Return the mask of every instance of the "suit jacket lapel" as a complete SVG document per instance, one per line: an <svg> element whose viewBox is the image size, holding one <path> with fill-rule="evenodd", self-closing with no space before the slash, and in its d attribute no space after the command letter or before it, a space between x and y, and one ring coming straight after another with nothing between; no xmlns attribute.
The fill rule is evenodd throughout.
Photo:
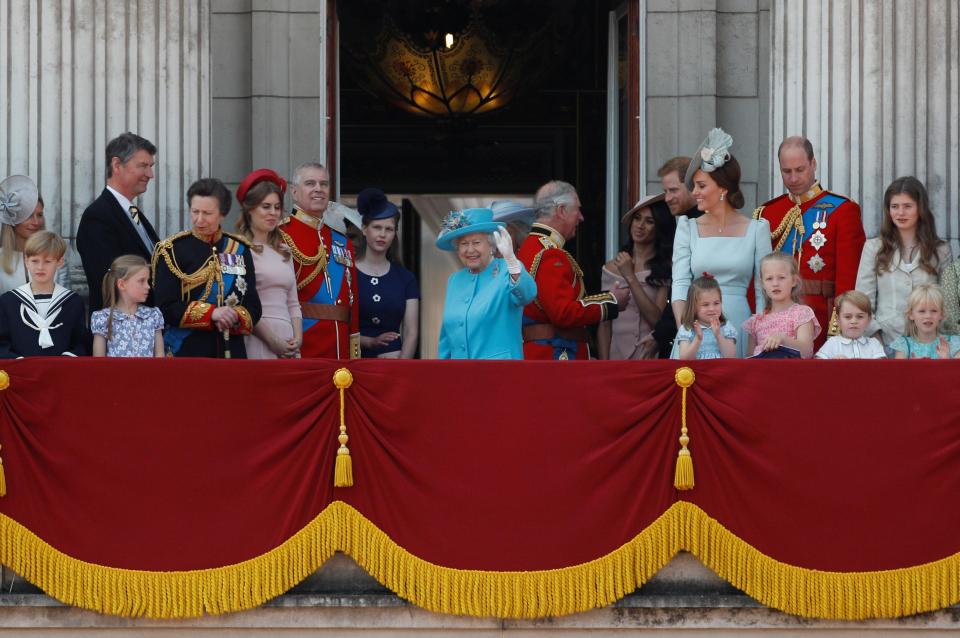
<svg viewBox="0 0 960 638"><path fill-rule="evenodd" d="M136 245L141 246L148 257L152 256L152 247L148 250L136 229L133 221L128 211L124 211L122 207L115 197L106 187L101 196L108 199L112 207L121 218L121 224L128 234L131 239ZM141 223L144 225L147 235L154 244L159 241L155 231L141 211Z"/></svg>

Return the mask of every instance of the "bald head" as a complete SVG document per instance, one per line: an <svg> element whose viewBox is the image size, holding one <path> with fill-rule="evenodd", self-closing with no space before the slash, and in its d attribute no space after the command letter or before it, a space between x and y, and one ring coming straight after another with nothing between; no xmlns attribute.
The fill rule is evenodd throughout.
<svg viewBox="0 0 960 638"><path fill-rule="evenodd" d="M778 158L782 179L785 187L793 195L799 197L811 189L816 182L816 171L817 165L812 146L809 140L801 136L792 136L785 139L781 144L778 150Z"/></svg>
<svg viewBox="0 0 960 638"><path fill-rule="evenodd" d="M786 138L782 141L778 149L778 159L786 148L793 148L802 149L808 160L812 162L815 158L812 143L805 137L798 135L794 135Z"/></svg>

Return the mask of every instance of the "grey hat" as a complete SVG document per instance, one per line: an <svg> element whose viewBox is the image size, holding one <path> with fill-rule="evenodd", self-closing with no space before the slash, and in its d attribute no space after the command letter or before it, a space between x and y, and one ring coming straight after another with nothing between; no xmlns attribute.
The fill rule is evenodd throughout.
<svg viewBox="0 0 960 638"><path fill-rule="evenodd" d="M506 223L517 221L532 224L535 218L535 212L533 208L508 200L499 200L491 203L490 208L493 213L493 220Z"/></svg>
<svg viewBox="0 0 960 638"><path fill-rule="evenodd" d="M323 217L323 223L334 230L345 234L347 231L345 221L348 221L359 229L362 225L362 218L358 211L338 202L330 201Z"/></svg>
<svg viewBox="0 0 960 638"><path fill-rule="evenodd" d="M724 165L731 157L729 149L732 145L733 141L732 137L721 128L713 128L692 157L685 178L685 183L689 191L693 188L693 178L698 169L709 173Z"/></svg>
<svg viewBox="0 0 960 638"><path fill-rule="evenodd" d="M39 193L36 184L28 177L21 175L12 175L0 182L0 222L12 226L20 224L31 216L39 201Z"/></svg>

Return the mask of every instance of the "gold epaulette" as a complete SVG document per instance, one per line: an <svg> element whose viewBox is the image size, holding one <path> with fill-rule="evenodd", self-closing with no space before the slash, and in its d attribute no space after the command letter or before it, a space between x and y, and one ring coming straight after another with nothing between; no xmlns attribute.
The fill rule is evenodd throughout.
<svg viewBox="0 0 960 638"><path fill-rule="evenodd" d="M202 285L206 286L202 298L208 297L214 281L220 277L219 262L215 254L207 258L202 266L192 273L186 273L181 270L176 262L172 244L177 240L193 234L191 229L174 234L158 243L152 258L151 267L154 281L156 281L156 270L159 259L162 257L171 273L181 282L181 296L185 299L191 290Z"/></svg>
<svg viewBox="0 0 960 638"><path fill-rule="evenodd" d="M248 247L252 245L251 241L245 237L241 235L224 231L222 231L222 234Z"/></svg>
<svg viewBox="0 0 960 638"><path fill-rule="evenodd" d="M278 224L278 228L285 225L289 223L292 218L289 216L282 218L281 220Z"/></svg>
<svg viewBox="0 0 960 638"><path fill-rule="evenodd" d="M765 209L765 205L761 205L753 211L753 218L754 220L758 220L762 218L762 214L764 209Z"/></svg>

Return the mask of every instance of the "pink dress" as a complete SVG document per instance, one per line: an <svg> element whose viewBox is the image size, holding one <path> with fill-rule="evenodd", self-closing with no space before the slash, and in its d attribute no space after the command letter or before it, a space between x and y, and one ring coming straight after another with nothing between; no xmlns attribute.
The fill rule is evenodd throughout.
<svg viewBox="0 0 960 638"><path fill-rule="evenodd" d="M820 334L821 328L813 310L808 306L800 304L794 304L787 309L779 312L759 313L752 316L743 323L743 331L754 336L754 340L757 345L752 355L757 355L763 351L761 345L767 336L775 334L784 334L792 338L796 338L798 328L809 321L813 320L814 330L814 340Z"/></svg>
<svg viewBox="0 0 960 638"><path fill-rule="evenodd" d="M262 252L252 251L256 277L256 288L262 307L261 323L267 324L273 333L284 340L294 336L293 323L302 321L292 257L284 262L283 256L268 245L263 247ZM277 357L264 341L254 335L243 337L248 359L276 359Z"/></svg>
<svg viewBox="0 0 960 638"><path fill-rule="evenodd" d="M617 318L613 320L611 326L610 360L655 359L658 353L658 345L653 336L653 326L643 319L636 301L631 295L625 308L619 312ZM626 286L626 280L618 273L611 272L605 265L602 269L601 290L610 290L618 286ZM650 299L655 299L657 288L646 283L646 278L651 273L649 269L635 271L641 287Z"/></svg>

